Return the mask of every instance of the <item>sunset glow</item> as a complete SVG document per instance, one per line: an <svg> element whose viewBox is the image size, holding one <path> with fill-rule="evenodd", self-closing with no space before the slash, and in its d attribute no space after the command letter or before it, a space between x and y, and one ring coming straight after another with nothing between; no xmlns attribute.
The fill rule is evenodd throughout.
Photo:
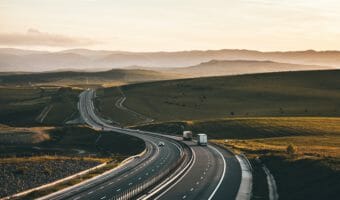
<svg viewBox="0 0 340 200"><path fill-rule="evenodd" d="M200 49L253 49L266 51L287 50L303 50L307 49L324 50L335 50L340 49L340 3L335 0L285 0L281 1L273 0L168 0L124 0L120 1L102 0L10 0L0 0L0 47L9 47L34 49L57 50L71 48L79 48L102 49L134 51L170 51Z"/></svg>

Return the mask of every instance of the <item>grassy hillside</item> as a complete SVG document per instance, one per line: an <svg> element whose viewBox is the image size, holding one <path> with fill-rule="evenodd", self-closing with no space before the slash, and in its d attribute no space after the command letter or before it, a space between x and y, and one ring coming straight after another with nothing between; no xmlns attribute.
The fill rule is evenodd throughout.
<svg viewBox="0 0 340 200"><path fill-rule="evenodd" d="M147 116L151 116L159 121L208 119L243 116L340 116L340 71L338 70L328 71L288 72L219 77L202 78L179 80L165 81L128 85L121 88L127 97L125 105L129 108Z"/></svg>
<svg viewBox="0 0 340 200"><path fill-rule="evenodd" d="M0 87L0 124L18 125L23 126L46 124L53 125L59 125L64 123L68 120L72 118L77 111L78 96L81 90L75 90L70 88L48 87Z"/></svg>
<svg viewBox="0 0 340 200"><path fill-rule="evenodd" d="M98 72L80 72L70 71L56 72L36 73L14 74L0 74L0 85L55 85L64 86L66 85L71 86L86 87L94 85L98 86L107 85L119 85L129 83L148 81L160 80L169 79L176 77L176 76L169 74L147 70L133 70L113 69L113 70Z"/></svg>

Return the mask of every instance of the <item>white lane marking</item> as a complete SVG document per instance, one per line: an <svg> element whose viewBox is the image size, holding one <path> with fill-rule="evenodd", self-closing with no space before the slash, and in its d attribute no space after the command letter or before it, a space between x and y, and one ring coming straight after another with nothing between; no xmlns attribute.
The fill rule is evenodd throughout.
<svg viewBox="0 0 340 200"><path fill-rule="evenodd" d="M111 182L107 185L111 185L115 182Z"/></svg>
<svg viewBox="0 0 340 200"><path fill-rule="evenodd" d="M195 164L196 162L196 154L194 150L192 151L193 155L193 160L190 167L187 170L176 182L169 187L162 193L155 198L155 200L157 200L171 189L183 179L189 172Z"/></svg>
<svg viewBox="0 0 340 200"><path fill-rule="evenodd" d="M81 198L79 197L77 197L72 200L77 200Z"/></svg>
<svg viewBox="0 0 340 200"><path fill-rule="evenodd" d="M105 196L104 196L99 199L105 199L107 197Z"/></svg>
<svg viewBox="0 0 340 200"><path fill-rule="evenodd" d="M219 151L215 148L211 146L209 146L209 147L217 152L221 157L223 161L223 172L218 184L213 192L208 199L209 200L211 200L219 188L225 176L226 170L226 162L224 157L220 151Z"/></svg>
<svg viewBox="0 0 340 200"><path fill-rule="evenodd" d="M89 192L87 193L90 194L91 194L95 191L91 191Z"/></svg>
<svg viewBox="0 0 340 200"><path fill-rule="evenodd" d="M105 186L101 186L100 189L103 189L104 187Z"/></svg>

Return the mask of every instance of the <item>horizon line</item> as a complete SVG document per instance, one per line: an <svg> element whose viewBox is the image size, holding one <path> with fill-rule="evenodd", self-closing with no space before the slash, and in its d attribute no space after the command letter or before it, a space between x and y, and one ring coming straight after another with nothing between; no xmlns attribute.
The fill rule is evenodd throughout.
<svg viewBox="0 0 340 200"><path fill-rule="evenodd" d="M207 49L197 49L177 50L168 50L170 51L165 50L139 51L117 50L101 49L81 48L69 48L61 50L45 50L25 48L5 47L0 47L0 49L4 50L5 49L17 50L28 51L44 52L53 53L57 53L74 50L78 50L99 51L113 52L130 53L170 53L191 52L198 52L219 51L225 51L223 50L230 51L248 51L264 53L279 53L300 52L316 52L320 53L327 52L340 52L340 50L331 49L327 50L308 49L294 50L268 50L268 51L252 49L238 48L233 48Z"/></svg>

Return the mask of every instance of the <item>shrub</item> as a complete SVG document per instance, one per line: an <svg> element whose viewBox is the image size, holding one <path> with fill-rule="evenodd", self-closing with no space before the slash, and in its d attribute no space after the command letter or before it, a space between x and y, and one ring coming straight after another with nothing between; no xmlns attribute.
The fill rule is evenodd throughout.
<svg viewBox="0 0 340 200"><path fill-rule="evenodd" d="M286 147L288 148L286 149L288 154L291 155L295 155L297 152L297 147L292 144L290 144Z"/></svg>

